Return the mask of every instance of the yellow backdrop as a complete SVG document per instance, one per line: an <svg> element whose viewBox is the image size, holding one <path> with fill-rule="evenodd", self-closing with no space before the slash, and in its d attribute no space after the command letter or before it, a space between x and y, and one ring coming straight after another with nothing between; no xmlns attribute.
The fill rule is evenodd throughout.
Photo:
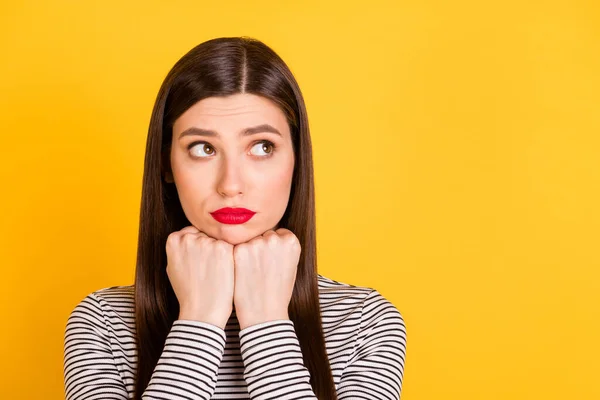
<svg viewBox="0 0 600 400"><path fill-rule="evenodd" d="M195 1L121 1L4 1L0 7L1 228L2 276L0 283L1 324L0 397L8 399L62 399L62 337L69 312L86 294L103 287L133 283L144 149L150 113L160 83L175 61L196 44L214 37L246 35L261 39L274 48L290 66L305 94L312 130L315 162L320 273L339 281L376 288L399 308L408 327L408 353L402 399L600 399L600 257L598 249L600 221L600 7L596 1L371 1L367 2Z"/></svg>

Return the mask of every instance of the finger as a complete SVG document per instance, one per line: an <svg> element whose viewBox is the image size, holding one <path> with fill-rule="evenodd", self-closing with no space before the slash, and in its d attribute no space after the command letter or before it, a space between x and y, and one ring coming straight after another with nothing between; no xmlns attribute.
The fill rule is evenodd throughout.
<svg viewBox="0 0 600 400"><path fill-rule="evenodd" d="M262 235L264 238L267 238L274 235L277 235L276 232L270 229L270 230L265 231Z"/></svg>
<svg viewBox="0 0 600 400"><path fill-rule="evenodd" d="M275 232L281 236L284 236L290 234L294 234L288 229L284 228L280 228L275 231Z"/></svg>
<svg viewBox="0 0 600 400"><path fill-rule="evenodd" d="M207 234L201 231L197 228L195 226L191 225L192 226L187 226L181 229L179 232L182 237L187 235L191 235L196 238L205 237L209 237Z"/></svg>
<svg viewBox="0 0 600 400"><path fill-rule="evenodd" d="M194 226L192 225L185 227L178 231L183 234L186 233L196 233L200 231Z"/></svg>

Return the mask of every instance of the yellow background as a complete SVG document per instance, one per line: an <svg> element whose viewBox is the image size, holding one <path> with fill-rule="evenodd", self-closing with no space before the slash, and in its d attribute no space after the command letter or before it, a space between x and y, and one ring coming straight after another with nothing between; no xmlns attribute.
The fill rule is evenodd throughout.
<svg viewBox="0 0 600 400"><path fill-rule="evenodd" d="M399 308L408 326L408 353L402 399L600 399L600 318L599 230L600 226L600 7L596 1L370 1L366 2L194 1L122 1L16 1L0 5L1 248L2 278L0 283L1 331L0 397L8 399L59 399L63 397L62 354L64 328L69 312L86 294L103 287L133 283L144 149L151 109L160 84L174 62L195 45L212 37L247 35L266 41L289 64L305 95L312 131L316 176L320 273L343 282L376 288Z"/></svg>

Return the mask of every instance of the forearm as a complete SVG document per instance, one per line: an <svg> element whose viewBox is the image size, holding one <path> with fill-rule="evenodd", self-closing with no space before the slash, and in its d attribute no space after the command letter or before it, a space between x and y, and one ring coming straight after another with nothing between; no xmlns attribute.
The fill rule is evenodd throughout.
<svg viewBox="0 0 600 400"><path fill-rule="evenodd" d="M245 369L244 378L248 386L248 390L251 399L256 400L271 398L317 399L310 384L310 375L308 369L304 366L301 348L291 320L275 320L251 326L240 331L240 346Z"/></svg>
<svg viewBox="0 0 600 400"><path fill-rule="evenodd" d="M210 399L215 391L219 366L223 356L226 338L224 331L218 327L207 323L190 320L175 320L166 340L164 348L147 387L142 396L144 400L169 398L176 399Z"/></svg>

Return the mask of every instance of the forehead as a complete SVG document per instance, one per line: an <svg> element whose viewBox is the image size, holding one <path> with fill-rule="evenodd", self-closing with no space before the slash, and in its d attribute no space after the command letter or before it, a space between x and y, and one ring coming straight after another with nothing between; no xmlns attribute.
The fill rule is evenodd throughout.
<svg viewBox="0 0 600 400"><path fill-rule="evenodd" d="M269 124L274 126L283 134L289 135L289 129L285 115L279 107L272 101L264 97L252 94L245 93L227 96L206 98L196 103L183 113L175 122L173 126L173 133L177 133L191 127L215 130L222 134L235 134L247 127L263 124Z"/></svg>

